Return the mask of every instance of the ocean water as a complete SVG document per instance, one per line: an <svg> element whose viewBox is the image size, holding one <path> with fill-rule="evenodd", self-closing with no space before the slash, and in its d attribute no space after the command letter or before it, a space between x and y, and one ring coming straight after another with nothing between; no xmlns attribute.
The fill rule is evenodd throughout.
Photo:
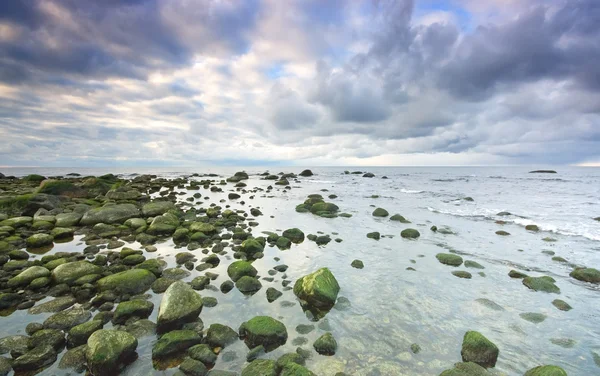
<svg viewBox="0 0 600 376"><path fill-rule="evenodd" d="M461 360L460 352L463 335L468 330L478 330L499 347L500 355L493 375L519 375L539 364L557 364L571 375L599 375L600 371L592 352L600 353L600 286L584 283L568 276L574 265L600 268L600 223L592 218L600 217L600 168L555 167L559 174L529 174L531 167L444 167L352 168L312 168L314 176L291 183L292 189L275 188L270 194L244 194L241 200L225 202L233 209L259 207L263 213L252 233L299 227L305 234L321 232L343 240L320 247L308 240L285 251L267 247L264 258L254 263L260 275L265 277L269 269L278 264L288 264L287 279L292 281L321 267L329 267L342 287L339 296L348 299L349 304L339 304L318 323L309 321L290 290L272 304L267 302L264 291L271 286L281 290L282 274L277 274L273 283L263 282L263 289L249 298L235 289L226 295L218 291L204 290L200 295L216 297L219 303L216 307L204 309L200 316L207 327L212 323L227 324L236 330L241 323L257 315L268 315L283 321L290 336L286 344L264 357L274 359L297 348L291 342L299 336L307 339L306 350L326 330L332 332L338 343L336 356L326 357L313 353L306 366L319 375L331 375L343 371L350 375L436 375ZM5 169L0 170L7 176L38 173L48 176L78 172L83 175L151 173L168 178L195 173L217 173L226 178L242 168L72 169ZM310 193L339 196L331 201L353 217L328 219L294 211ZM123 372L129 375L172 375L177 369L157 370L152 367L151 350L156 336L139 339L138 359ZM534 292L507 274L513 268L532 276L549 275L556 279L561 294ZM43 321L48 315L29 315L24 311L0 318L0 335L23 334L26 323ZM228 362L221 355L215 368L238 372L244 367L247 349L241 341L226 349ZM435 258L436 253L452 251L483 265L485 276L478 275L479 270L442 265ZM174 267L174 255L187 249L177 248L170 240L158 245L159 251L145 257L161 257ZM391 214L400 214L413 223L403 224L370 215L376 206L384 208ZM266 187L274 182L261 180L259 176L266 168L244 168L251 176L247 187ZM230 185L221 193L199 191L210 200L199 200L197 206L219 203L234 188ZM233 258L227 254L214 272L221 276L211 284L218 287L227 278L226 268ZM81 251L85 245L76 238L73 242L56 245L52 251ZM548 317L538 325L526 321L518 315L527 312L543 313ZM422 236L417 240L402 239L399 232L409 227L418 229ZM574 309L568 312L559 311L550 303L557 298L567 301ZM294 331L297 324L315 324L315 330L305 336ZM491 309L476 301L484 297L502 306L501 310ZM467 270L473 274L473 279L460 279L450 273L455 270ZM270 167L271 172L301 172L301 167ZM373 172L374 178L343 174L343 170ZM150 319L156 320L160 296L152 294L155 309ZM432 225L448 228L452 233L444 234L429 230ZM353 259L361 259L366 267L361 270L351 268ZM571 347L556 346L557 339L575 340ZM383 236L378 242L365 236L372 231L379 231ZM542 231L535 233L524 230L527 224L537 224ZM57 363L43 374L63 374ZM553 261L548 251L566 259L568 263ZM409 348L414 343L420 344L421 352L414 355ZM498 229L509 232L510 236L496 236ZM195 190L178 197L184 201ZM193 271L190 280L202 273ZM504 211L512 215L497 216Z"/></svg>

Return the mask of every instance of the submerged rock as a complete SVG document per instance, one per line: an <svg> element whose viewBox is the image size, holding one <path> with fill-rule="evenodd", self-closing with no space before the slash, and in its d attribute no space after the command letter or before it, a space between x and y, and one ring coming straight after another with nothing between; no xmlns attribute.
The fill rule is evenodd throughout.
<svg viewBox="0 0 600 376"><path fill-rule="evenodd" d="M177 281L170 285L164 294L161 301L158 314L157 323L159 330L168 329L175 327L180 327L184 324L196 320L202 310L203 304L201 296L192 289L190 285L181 281Z"/></svg>
<svg viewBox="0 0 600 376"><path fill-rule="evenodd" d="M293 289L294 294L297 296L303 305L313 309L326 311L332 308L335 304L340 287L337 281L328 268L321 268L315 272L300 278L296 282Z"/></svg>
<svg viewBox="0 0 600 376"><path fill-rule="evenodd" d="M239 339L238 333L231 328L225 325L215 323L210 326L206 334L206 340L207 344L214 348L218 347L223 348Z"/></svg>
<svg viewBox="0 0 600 376"><path fill-rule="evenodd" d="M559 299L556 299L552 301L552 304L557 308L562 311L568 311L572 309L572 308L568 303L564 301Z"/></svg>
<svg viewBox="0 0 600 376"><path fill-rule="evenodd" d="M97 286L100 291L112 290L120 293L133 295L142 293L148 290L156 279L155 275L150 271L143 269L132 269L104 277L97 281Z"/></svg>
<svg viewBox="0 0 600 376"><path fill-rule="evenodd" d="M491 375L486 369L475 363L469 362L462 363L456 363L453 368L442 372L439 376L489 376Z"/></svg>
<svg viewBox="0 0 600 376"><path fill-rule="evenodd" d="M402 223L411 223L411 222L405 219L406 218L399 214L394 214L394 215L390 217L391 222L392 221L396 221Z"/></svg>
<svg viewBox="0 0 600 376"><path fill-rule="evenodd" d="M277 376L277 372L276 365L275 361L266 359L256 359L243 369L240 376Z"/></svg>
<svg viewBox="0 0 600 376"><path fill-rule="evenodd" d="M549 293L560 293L560 290L555 284L556 281L551 277L547 276L540 277L525 277L522 282L526 286L530 289L536 291L541 291Z"/></svg>
<svg viewBox="0 0 600 376"><path fill-rule="evenodd" d="M573 270L570 274L570 276L578 280L586 282L595 283L600 283L600 271L596 269L590 268L580 268Z"/></svg>
<svg viewBox="0 0 600 376"><path fill-rule="evenodd" d="M57 360L57 352L55 348L48 344L40 344L19 357L13 362L12 366L16 373L37 370L53 363Z"/></svg>
<svg viewBox="0 0 600 376"><path fill-rule="evenodd" d="M547 317L545 314L529 312L527 313L521 313L519 316L525 320L533 323L536 324L543 322L546 318Z"/></svg>
<svg viewBox="0 0 600 376"><path fill-rule="evenodd" d="M251 349L261 345L268 351L270 351L284 344L287 340L288 335L285 325L279 321L267 316L257 316L242 324L239 329L239 334L240 338L244 339L247 345Z"/></svg>
<svg viewBox="0 0 600 376"><path fill-rule="evenodd" d="M469 331L465 333L462 346L461 353L463 362L473 362L485 368L490 368L495 366L499 353L497 346L480 333L475 331Z"/></svg>
<svg viewBox="0 0 600 376"><path fill-rule="evenodd" d="M337 343L335 339L331 333L326 333L320 337L314 342L313 346L316 352L322 355L327 355L329 356L334 355L337 349Z"/></svg>
<svg viewBox="0 0 600 376"><path fill-rule="evenodd" d="M539 366L529 370L523 376L568 376L565 370L560 367L551 365L546 365L544 366Z"/></svg>
<svg viewBox="0 0 600 376"><path fill-rule="evenodd" d="M87 347L85 354L88 366L92 374L96 376L118 374L123 364L134 357L138 343L136 338L130 334L124 331L110 330L98 330L91 335L87 342Z"/></svg>

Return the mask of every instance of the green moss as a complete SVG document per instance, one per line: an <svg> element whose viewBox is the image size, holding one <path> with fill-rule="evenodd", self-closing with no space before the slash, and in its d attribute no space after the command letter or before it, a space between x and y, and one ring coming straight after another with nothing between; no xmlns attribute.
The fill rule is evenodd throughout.
<svg viewBox="0 0 600 376"><path fill-rule="evenodd" d="M469 362L463 363L458 363L454 365L454 368L444 371L439 376L488 376L491 374L486 371L486 369L475 363Z"/></svg>
<svg viewBox="0 0 600 376"><path fill-rule="evenodd" d="M407 228L409 229L406 229L401 232L401 236L402 238L411 239L416 239L420 237L420 232L415 229Z"/></svg>
<svg viewBox="0 0 600 376"><path fill-rule="evenodd" d="M294 243L298 244L303 242L305 237L304 233L301 230L297 228L286 229L282 234L282 235Z"/></svg>
<svg viewBox="0 0 600 376"><path fill-rule="evenodd" d="M411 223L410 221L406 220L403 216L399 214L396 214L390 217L391 222L392 221L396 221L402 223Z"/></svg>
<svg viewBox="0 0 600 376"><path fill-rule="evenodd" d="M242 324L239 329L240 338L244 339L248 347L251 348L261 345L268 351L275 349L286 342L288 337L287 331L285 325L279 321L267 316L257 316Z"/></svg>
<svg viewBox="0 0 600 376"><path fill-rule="evenodd" d="M517 279L522 279L528 277L527 275L521 272L514 270L512 270L508 273L509 277Z"/></svg>
<svg viewBox="0 0 600 376"><path fill-rule="evenodd" d="M373 211L372 215L375 217L386 217L389 215L388 211L382 208L377 208Z"/></svg>
<svg viewBox="0 0 600 376"><path fill-rule="evenodd" d="M71 181L67 180L48 180L43 182L38 191L38 193L41 193L53 195L62 195L72 197L80 197L82 198L87 196L87 192L81 188L74 185Z"/></svg>
<svg viewBox="0 0 600 376"><path fill-rule="evenodd" d="M568 303L564 301L559 299L555 299L552 303L555 307L562 311L568 311L572 309L572 308Z"/></svg>
<svg viewBox="0 0 600 376"><path fill-rule="evenodd" d="M246 261L235 261L228 266L227 272L230 278L236 283L241 277L246 276L255 277L257 274L257 270L253 267L251 263Z"/></svg>
<svg viewBox="0 0 600 376"><path fill-rule="evenodd" d="M576 269L570 273L570 276L578 280L593 283L600 283L600 271L596 269L590 268L580 268Z"/></svg>
<svg viewBox="0 0 600 376"><path fill-rule="evenodd" d="M27 205L31 199L36 194L24 194L24 195L0 198L0 212L2 212L11 215L15 215L20 214Z"/></svg>
<svg viewBox="0 0 600 376"><path fill-rule="evenodd" d="M541 322L545 321L545 320L547 316L545 314L529 312L527 313L521 313L519 316L525 320L535 324L541 323Z"/></svg>
<svg viewBox="0 0 600 376"><path fill-rule="evenodd" d="M546 276L540 277L525 277L522 282L526 286L530 289L536 291L541 291L549 293L560 293L560 289L555 285L555 281L552 277Z"/></svg>
<svg viewBox="0 0 600 376"><path fill-rule="evenodd" d="M256 359L243 369L240 376L276 376L277 374L276 365L275 361L266 359Z"/></svg>
<svg viewBox="0 0 600 376"><path fill-rule="evenodd" d="M322 268L313 273L300 278L296 282L293 289L294 293L308 309L313 308L317 310L329 310L335 304L340 288L336 279L328 268Z"/></svg>
<svg viewBox="0 0 600 376"><path fill-rule="evenodd" d="M322 355L327 355L329 356L334 355L337 349L337 343L335 339L331 333L326 333L320 337L314 342L313 346L316 352Z"/></svg>
<svg viewBox="0 0 600 376"><path fill-rule="evenodd" d="M499 350L497 346L480 333L475 331L467 331L464 336L461 352L463 362L472 362L486 368L494 367L496 363L499 354Z"/></svg>
<svg viewBox="0 0 600 376"><path fill-rule="evenodd" d="M24 177L23 178L24 181L31 182L36 182L38 183L46 179L44 176L36 174L31 174Z"/></svg>
<svg viewBox="0 0 600 376"><path fill-rule="evenodd" d="M150 271L143 269L132 269L108 276L101 279L97 282L97 286L100 291L113 290L127 294L138 294L147 291L156 279L156 277Z"/></svg>
<svg viewBox="0 0 600 376"><path fill-rule="evenodd" d="M201 343L202 338L195 330L174 330L163 335L155 344L152 350L152 358L163 358L188 349L193 346Z"/></svg>
<svg viewBox="0 0 600 376"><path fill-rule="evenodd" d="M539 366L529 370L523 376L567 376L567 374L561 367L550 365L546 365L544 366Z"/></svg>
<svg viewBox="0 0 600 376"><path fill-rule="evenodd" d="M453 271L452 274L457 277L465 279L471 279L472 277L471 273L464 271Z"/></svg>
<svg viewBox="0 0 600 376"><path fill-rule="evenodd" d="M459 266L463 263L463 259L459 256L454 254L446 253L440 253L436 255L436 257L440 263L447 265L454 266Z"/></svg>

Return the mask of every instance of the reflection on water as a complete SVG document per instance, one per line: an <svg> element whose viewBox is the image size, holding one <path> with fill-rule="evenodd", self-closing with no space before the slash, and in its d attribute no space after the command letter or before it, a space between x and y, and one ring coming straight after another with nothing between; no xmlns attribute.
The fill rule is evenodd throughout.
<svg viewBox="0 0 600 376"><path fill-rule="evenodd" d="M287 343L264 357L274 359L301 346L312 350L312 343L326 331L331 331L339 344L336 356L326 357L313 353L306 366L319 375L331 375L343 371L350 375L435 375L459 361L463 334L468 330L478 330L499 347L500 355L494 373L518 376L536 365L551 363L561 366L571 375L592 375L600 372L593 359L592 351L600 352L600 288L574 280L568 276L571 269L567 264L556 262L542 251L549 250L575 264L599 268L600 223L590 219L600 214L590 203L598 204L600 172L594 169L576 169L560 174L560 180L528 175L526 169L473 168L469 169L398 169L370 168L377 176L371 179L342 174L342 169L313 169L316 175L297 184L288 193L277 187L269 198L257 193L254 199L242 196L246 204L227 200L234 210L259 207L264 214L256 219L260 224L251 231L256 234L296 227L308 234L322 233L344 240L321 247L308 240L285 251L267 246L264 258L253 263L262 278L276 265L285 264L290 268L284 273L275 273L273 282L262 281L263 289L251 296L245 296L235 289L225 295L217 289L227 278L227 266L233 261L232 252L222 257L220 265L209 271L220 275L200 295L217 298L216 307L205 307L200 315L206 327L213 323L225 324L237 330L242 323L257 315L269 315L285 323L289 334ZM305 314L291 290L283 291L282 280L292 281L321 267L329 267L341 286L339 304L315 324ZM334 194L339 197L331 201L353 217L329 219L295 212L294 208L310 193ZM176 370L158 371L152 367L151 351L156 335L139 339L138 359L124 371L126 375L171 374ZM554 278L561 291L560 295L531 291L517 279L508 278L508 272L516 267L533 276L548 275ZM241 340L224 349L214 368L239 372L244 366L248 349ZM435 254L454 250L466 260L476 261L486 269L470 269L473 279L456 278L451 272L468 268L446 266L436 261ZM0 319L2 335L23 334L26 323L42 321L51 314L29 315L24 310ZM177 248L170 240L157 245L158 251L144 256L163 258L172 268L176 254L187 249ZM400 214L413 223L405 224L371 216L375 207L383 207L391 214ZM85 246L77 236L74 241L56 245L49 252L82 251ZM218 193L202 190L201 206L227 198L228 190ZM526 311L547 315L546 320L536 325L518 316ZM416 241L401 239L400 231L409 227L417 228L422 236ZM284 294L271 304L265 295L267 287L276 287ZM557 298L567 301L574 309L565 313L550 303ZM247 187L265 187L271 183L252 175ZM554 231L527 232L523 227L530 222ZM452 233L444 234L428 230L432 225L447 226ZM315 325L315 329L304 335L296 331L297 325ZM355 258L364 261L365 269L354 269L350 264ZM57 368L58 361L45 374L67 374ZM366 233L381 232L381 240L368 239ZM152 301L158 308L161 295L150 292ZM417 343L422 349L417 355L411 351L411 345ZM507 210L512 216L499 218L496 213ZM179 199L183 202L195 192L185 192ZM511 236L496 236L499 229L509 232ZM203 273L194 270L185 282ZM149 319L156 322L157 307ZM570 346L556 345L556 338ZM499 219L507 221L504 225L496 224ZM551 236L556 242L542 241ZM471 196L475 201L461 200Z"/></svg>

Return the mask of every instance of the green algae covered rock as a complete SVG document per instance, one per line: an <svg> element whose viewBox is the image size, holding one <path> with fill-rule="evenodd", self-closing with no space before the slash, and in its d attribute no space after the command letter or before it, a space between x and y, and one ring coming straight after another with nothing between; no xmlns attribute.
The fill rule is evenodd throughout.
<svg viewBox="0 0 600 376"><path fill-rule="evenodd" d="M529 370L523 376L567 376L567 373L561 367L550 365L545 365L543 366L539 366Z"/></svg>
<svg viewBox="0 0 600 376"><path fill-rule="evenodd" d="M240 376L277 376L276 364L275 361L266 359L256 359L243 369Z"/></svg>
<svg viewBox="0 0 600 376"><path fill-rule="evenodd" d="M235 282L244 276L256 277L258 271L253 267L251 263L246 261L236 261L231 263L227 269L228 276Z"/></svg>
<svg viewBox="0 0 600 376"><path fill-rule="evenodd" d="M465 333L462 346L461 353L463 362L473 362L485 368L490 368L495 366L499 353L498 347L480 333L475 331L469 331Z"/></svg>
<svg viewBox="0 0 600 376"><path fill-rule="evenodd" d="M466 271L452 271L452 274L457 277L465 279L470 279L472 278L472 274Z"/></svg>
<svg viewBox="0 0 600 376"><path fill-rule="evenodd" d="M509 275L509 277L517 279L522 279L527 277L529 276L521 272L515 270L511 270L508 275Z"/></svg>
<svg viewBox="0 0 600 376"><path fill-rule="evenodd" d="M256 278L248 276L244 276L237 280L235 284L239 291L246 294L251 294L256 292L260 290L262 286L261 282Z"/></svg>
<svg viewBox="0 0 600 376"><path fill-rule="evenodd" d="M62 283L70 284L74 283L78 279L84 276L92 274L101 274L103 270L98 266L86 261L76 261L59 265L52 270L52 280L57 284L64 284Z"/></svg>
<svg viewBox="0 0 600 376"><path fill-rule="evenodd" d="M459 267L463 262L463 258L459 256L454 254L448 253L440 253L436 255L436 257L440 263L447 265Z"/></svg>
<svg viewBox="0 0 600 376"><path fill-rule="evenodd" d="M120 302L114 312L112 322L115 324L124 324L131 318L145 319L149 317L152 312L154 308L154 304L148 301L139 299L121 302Z"/></svg>
<svg viewBox="0 0 600 376"><path fill-rule="evenodd" d="M110 275L97 281L97 288L101 291L112 290L119 293L133 295L142 293L148 290L156 279L155 275L150 271L143 269L133 269Z"/></svg>
<svg viewBox="0 0 600 376"><path fill-rule="evenodd" d="M191 286L181 280L173 283L168 287L163 296L160 305L158 314L157 323L160 329L178 327L188 322L191 322L197 319L203 308L203 304L201 296L193 290Z"/></svg>
<svg viewBox="0 0 600 376"><path fill-rule="evenodd" d="M80 324L70 329L68 335L67 342L69 347L75 347L86 344L90 336L96 331L102 329L104 323L100 320L92 320L85 323Z"/></svg>
<svg viewBox="0 0 600 376"><path fill-rule="evenodd" d="M163 335L155 344L152 350L152 358L163 358L180 352L184 352L191 347L202 342L202 338L195 330L174 330Z"/></svg>
<svg viewBox="0 0 600 376"><path fill-rule="evenodd" d="M338 282L328 268L321 268L315 272L300 278L296 282L293 289L294 294L298 297L303 304L316 309L327 310L334 306L340 289Z"/></svg>
<svg viewBox="0 0 600 376"><path fill-rule="evenodd" d="M295 363L292 362L288 363L283 367L279 376L316 376L316 374L315 374L306 368L302 365Z"/></svg>
<svg viewBox="0 0 600 376"><path fill-rule="evenodd" d="M475 363L469 362L462 363L456 363L453 368L442 372L439 376L489 376L491 375L486 369Z"/></svg>
<svg viewBox="0 0 600 376"><path fill-rule="evenodd" d="M57 351L53 346L46 344L41 344L28 351L14 360L12 367L17 374L25 373L28 371L34 371L49 365L55 362L57 358Z"/></svg>
<svg viewBox="0 0 600 376"><path fill-rule="evenodd" d="M211 324L206 334L206 343L214 348L218 347L223 348L230 344L239 339L238 333L231 328L225 325L214 323L216 324Z"/></svg>
<svg viewBox="0 0 600 376"><path fill-rule="evenodd" d="M325 333L314 342L313 346L316 352L322 355L327 355L329 356L334 355L337 349L337 343L335 339L331 333Z"/></svg>
<svg viewBox="0 0 600 376"><path fill-rule="evenodd" d="M572 308L568 303L564 301L559 299L556 299L552 301L552 304L557 308L562 311L568 311L572 309Z"/></svg>
<svg viewBox="0 0 600 376"><path fill-rule="evenodd" d="M386 217L389 215L388 211L382 208L377 208L373 211L372 215L375 217Z"/></svg>
<svg viewBox="0 0 600 376"><path fill-rule="evenodd" d="M151 235L164 235L172 235L178 227L180 223L178 217L171 213L166 213L162 215L155 217L146 232Z"/></svg>
<svg viewBox="0 0 600 376"><path fill-rule="evenodd" d="M133 336L125 331L109 330L97 330L88 338L85 354L88 366L92 374L97 376L104 375L118 374L121 367L129 360L133 358L138 344L137 339Z"/></svg>
<svg viewBox="0 0 600 376"><path fill-rule="evenodd" d="M303 242L305 237L304 233L299 229L297 228L286 229L282 234L282 236L288 239L292 242L297 244Z"/></svg>
<svg viewBox="0 0 600 376"><path fill-rule="evenodd" d="M288 334L285 325L279 321L267 316L257 316L242 324L239 329L239 334L240 338L244 339L248 347L252 349L257 346L261 345L268 351L272 350L284 344L287 340Z"/></svg>
<svg viewBox="0 0 600 376"><path fill-rule="evenodd" d="M580 268L573 270L570 274L570 276L578 280L586 282L595 283L600 283L600 271L596 269L590 268Z"/></svg>
<svg viewBox="0 0 600 376"><path fill-rule="evenodd" d="M420 232L415 229L408 228L408 229L403 230L401 233L401 237L407 239L416 239L420 237Z"/></svg>
<svg viewBox="0 0 600 376"><path fill-rule="evenodd" d="M39 248L50 245L52 244L54 240L53 236L49 234L39 233L40 234L35 234L27 238L26 241L27 248Z"/></svg>
<svg viewBox="0 0 600 376"><path fill-rule="evenodd" d="M88 226L100 223L111 224L122 223L131 218L137 217L141 214L139 210L134 204L119 204L117 205L109 205L98 208L94 208L86 212L81 219L79 224L83 226Z"/></svg>
<svg viewBox="0 0 600 376"><path fill-rule="evenodd" d="M402 223L412 223L406 219L406 218L399 214L394 214L394 215L390 217L391 222L392 221L396 221Z"/></svg>
<svg viewBox="0 0 600 376"><path fill-rule="evenodd" d="M525 277L521 282L530 289L536 291L541 291L549 293L560 293L560 290L555 284L556 281L551 277L547 276L540 277Z"/></svg>
<svg viewBox="0 0 600 376"><path fill-rule="evenodd" d="M33 266L26 269L20 273L16 276L10 279L7 283L8 287L26 286L34 280L38 278L46 277L50 276L50 271L44 267L38 266Z"/></svg>
<svg viewBox="0 0 600 376"><path fill-rule="evenodd" d="M154 217L162 215L171 210L175 210L176 208L175 204L170 201L153 201L143 205L142 210L142 215L145 217Z"/></svg>

